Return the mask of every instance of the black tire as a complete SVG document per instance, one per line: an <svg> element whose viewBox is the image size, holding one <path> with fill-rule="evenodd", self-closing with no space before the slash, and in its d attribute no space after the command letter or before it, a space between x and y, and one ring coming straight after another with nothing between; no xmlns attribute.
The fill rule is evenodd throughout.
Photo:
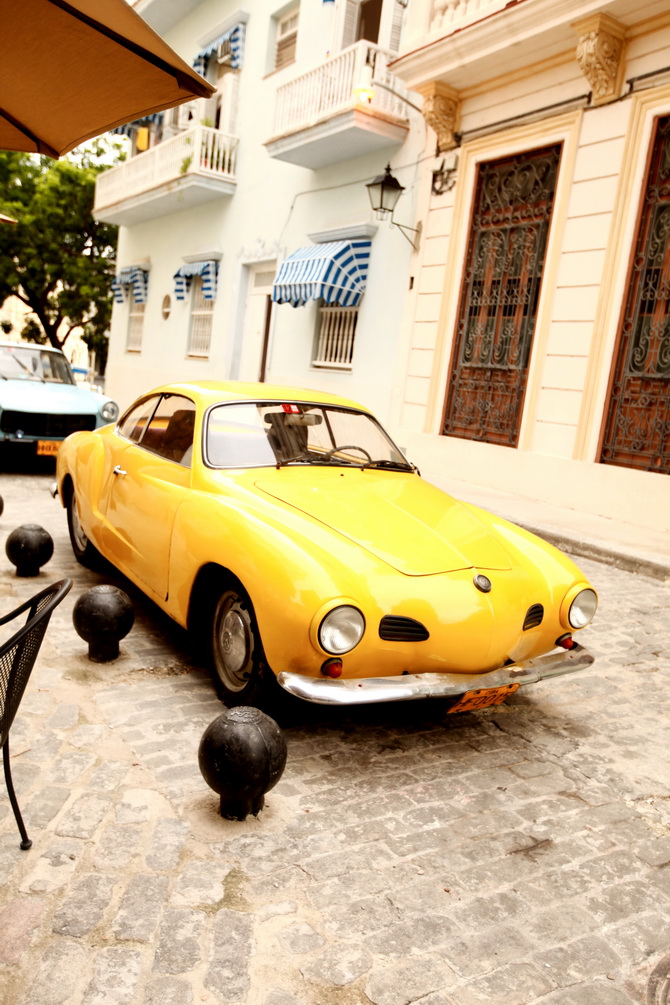
<svg viewBox="0 0 670 1005"><path fill-rule="evenodd" d="M210 665L215 687L220 698L229 707L244 705L259 707L266 704L271 691L271 685L277 686L265 662L252 604L249 598L239 586L231 583L221 590L211 610L209 633Z"/></svg>
<svg viewBox="0 0 670 1005"><path fill-rule="evenodd" d="M67 496L66 503L68 528L72 549L76 560L85 567L94 569L99 566L101 558L100 554L93 544L88 539L80 523L75 496L74 488L71 488Z"/></svg>

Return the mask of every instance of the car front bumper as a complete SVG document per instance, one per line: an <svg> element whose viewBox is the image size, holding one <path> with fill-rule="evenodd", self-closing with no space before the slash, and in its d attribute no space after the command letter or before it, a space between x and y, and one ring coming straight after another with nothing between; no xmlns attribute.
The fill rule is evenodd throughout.
<svg viewBox="0 0 670 1005"><path fill-rule="evenodd" d="M484 674L433 673L405 674L400 676L347 679L314 678L291 672L280 672L277 677L278 683L290 694L314 703L332 705L346 705L415 700L427 698L442 698L458 700L465 694L475 690L497 688L513 684L524 685L585 669L593 664L594 658L585 648L577 644L570 650L562 650L499 668Z"/></svg>

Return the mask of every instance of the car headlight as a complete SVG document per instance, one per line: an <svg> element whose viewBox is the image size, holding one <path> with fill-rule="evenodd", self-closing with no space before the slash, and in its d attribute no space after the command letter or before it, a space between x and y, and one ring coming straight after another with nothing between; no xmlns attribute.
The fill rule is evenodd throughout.
<svg viewBox="0 0 670 1005"><path fill-rule="evenodd" d="M568 613L568 618L570 625L573 629L581 629L590 623L596 613L597 605L597 597L595 592L591 589L584 589L579 592L570 605Z"/></svg>
<svg viewBox="0 0 670 1005"><path fill-rule="evenodd" d="M115 421L118 417L119 413L119 407L115 401L109 400L101 407L101 417L107 422Z"/></svg>
<svg viewBox="0 0 670 1005"><path fill-rule="evenodd" d="M335 608L322 619L318 632L319 643L326 652L339 655L349 652L358 644L365 630L365 622L362 614L357 608L347 605Z"/></svg>

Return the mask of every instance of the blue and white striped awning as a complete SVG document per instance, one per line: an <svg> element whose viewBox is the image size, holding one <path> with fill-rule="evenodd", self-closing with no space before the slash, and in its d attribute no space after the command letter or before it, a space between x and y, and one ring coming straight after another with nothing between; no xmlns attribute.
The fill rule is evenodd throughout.
<svg viewBox="0 0 670 1005"><path fill-rule="evenodd" d="M121 269L119 273L112 279L111 285L116 303L123 303L125 298L124 293L124 289L132 286L134 303L146 303L148 292L148 271L136 266L129 266Z"/></svg>
<svg viewBox="0 0 670 1005"><path fill-rule="evenodd" d="M350 240L315 244L297 249L281 263L273 283L272 300L277 303L289 303L295 307L304 305L310 300L323 299L327 304L337 303L341 306L357 306L366 288L371 242L365 239Z"/></svg>
<svg viewBox="0 0 670 1005"><path fill-rule="evenodd" d="M203 295L205 299L212 300L216 299L217 289L218 261L214 260L205 260L185 264L174 273L175 289L175 299L180 302L185 300L193 276L201 276Z"/></svg>
<svg viewBox="0 0 670 1005"><path fill-rule="evenodd" d="M239 22L208 43L197 55L193 64L194 69L203 76L206 74L208 60L216 53L220 46L228 42L231 58L230 65L234 70L242 66L245 34L245 23Z"/></svg>
<svg viewBox="0 0 670 1005"><path fill-rule="evenodd" d="M154 113L115 128L110 131L114 134L123 135L128 137L132 136L133 132L142 127L147 127L152 124L159 126L163 120L163 113Z"/></svg>

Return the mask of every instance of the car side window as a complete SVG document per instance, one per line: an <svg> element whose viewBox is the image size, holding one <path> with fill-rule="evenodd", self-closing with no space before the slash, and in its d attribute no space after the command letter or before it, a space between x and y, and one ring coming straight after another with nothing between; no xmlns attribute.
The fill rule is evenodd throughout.
<svg viewBox="0 0 670 1005"><path fill-rule="evenodd" d="M159 400L159 396L154 396L141 402L129 410L121 419L119 425L119 431L121 435L136 443L140 441Z"/></svg>
<svg viewBox="0 0 670 1005"><path fill-rule="evenodd" d="M187 398L177 395L164 395L150 420L140 445L167 459L190 467L194 435L195 417L195 404Z"/></svg>

